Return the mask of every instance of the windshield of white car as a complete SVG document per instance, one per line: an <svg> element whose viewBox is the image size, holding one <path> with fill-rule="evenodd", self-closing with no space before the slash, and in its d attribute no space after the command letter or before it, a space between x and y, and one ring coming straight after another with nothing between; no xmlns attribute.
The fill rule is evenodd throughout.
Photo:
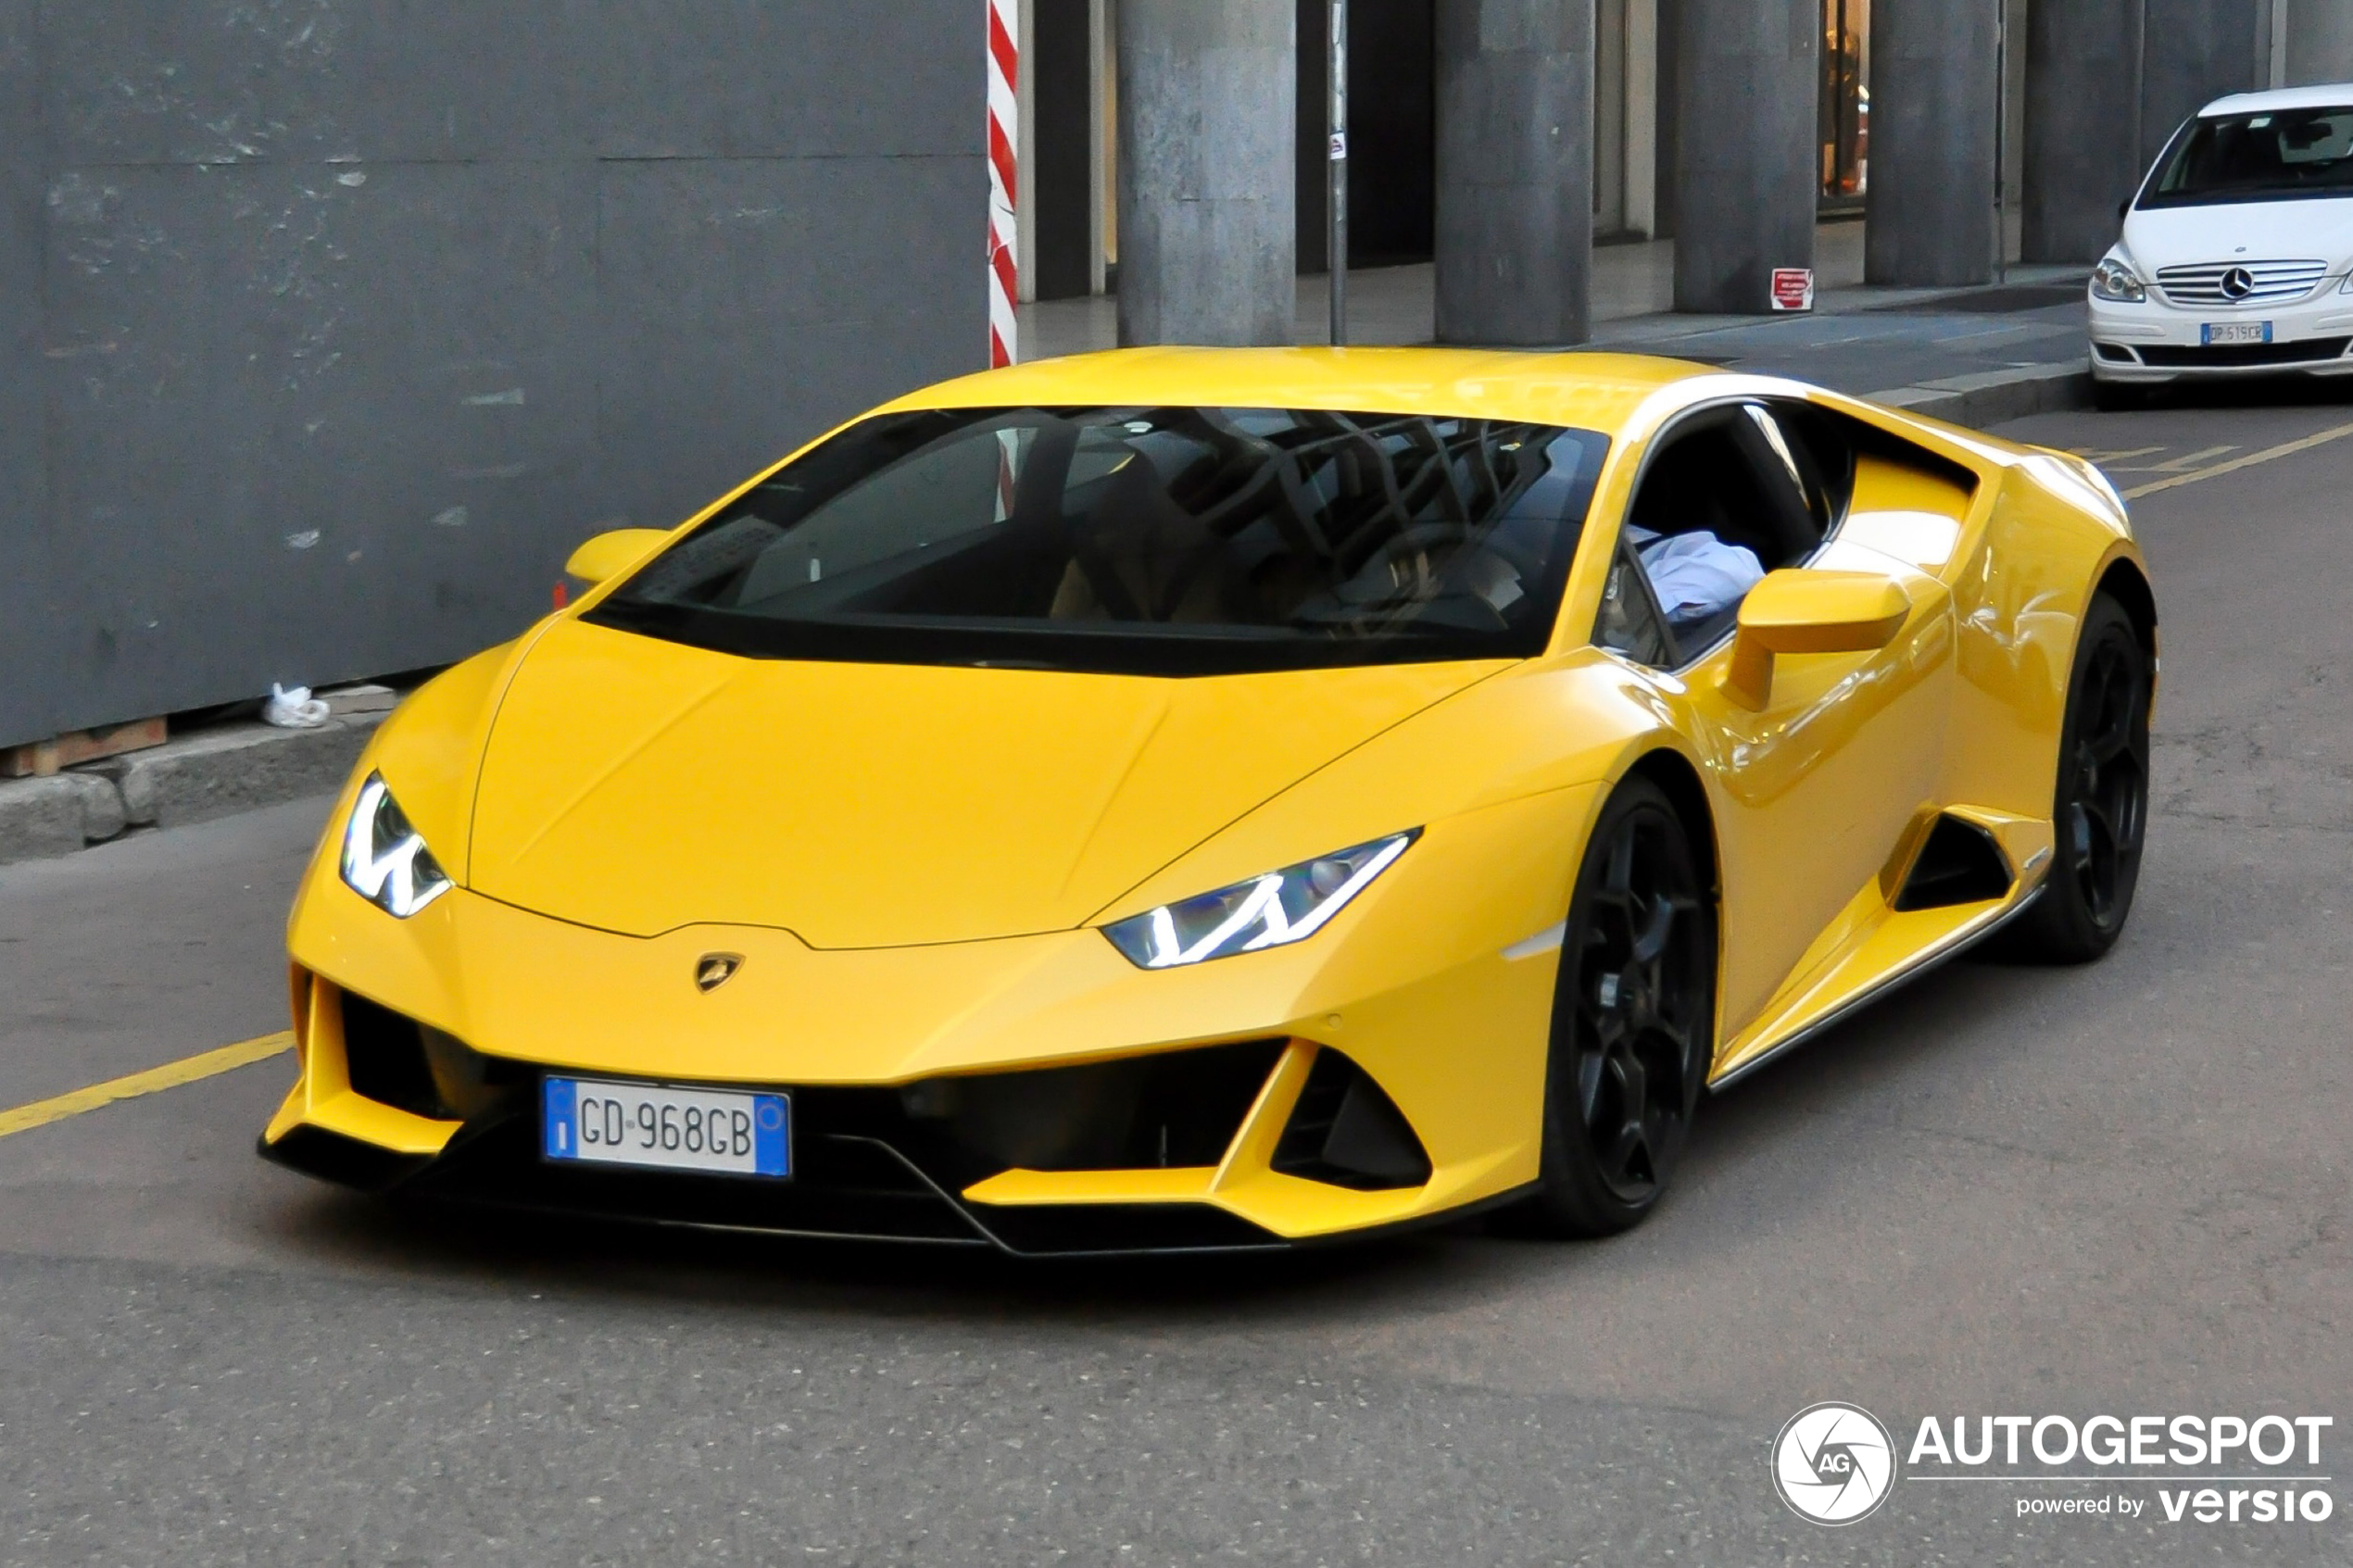
<svg viewBox="0 0 2353 1568"><path fill-rule="evenodd" d="M2161 157L2137 205L2143 208L2319 197L2353 197L2353 107L2289 109L2195 119L2182 129Z"/></svg>
<svg viewBox="0 0 2353 1568"><path fill-rule="evenodd" d="M1139 407L944 408L876 416L841 432L771 474L648 564L587 615L596 623L752 658L975 665L1166 675L1532 656L1546 647L1606 442L1601 434L1529 422L1293 408Z"/></svg>

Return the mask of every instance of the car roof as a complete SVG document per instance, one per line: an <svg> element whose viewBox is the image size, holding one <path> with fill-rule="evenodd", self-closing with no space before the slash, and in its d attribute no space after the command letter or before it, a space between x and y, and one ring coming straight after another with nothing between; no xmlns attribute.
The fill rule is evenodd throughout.
<svg viewBox="0 0 2353 1568"><path fill-rule="evenodd" d="M1543 353L1424 347L1315 348L1148 347L1051 358L946 381L895 400L879 412L961 407L1148 405L1305 408L1349 411L1519 420L1616 433L1661 389L1717 372L1711 367L1658 358L1588 352Z"/></svg>
<svg viewBox="0 0 2353 1568"><path fill-rule="evenodd" d="M2321 84L2265 92L2233 94L2215 100L2199 111L2199 119L2270 111L2353 107L2353 83Z"/></svg>

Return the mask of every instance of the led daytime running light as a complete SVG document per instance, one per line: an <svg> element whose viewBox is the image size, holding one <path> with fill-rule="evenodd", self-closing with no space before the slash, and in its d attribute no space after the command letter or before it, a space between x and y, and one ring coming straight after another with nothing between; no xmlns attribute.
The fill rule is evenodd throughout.
<svg viewBox="0 0 2353 1568"><path fill-rule="evenodd" d="M359 794L344 834L341 861L342 878L354 891L396 919L409 919L454 885L393 799L380 774L371 774Z"/></svg>
<svg viewBox="0 0 2353 1568"><path fill-rule="evenodd" d="M1403 854L1419 834L1418 829L1339 851L1204 895L1159 908L1103 928L1107 937L1137 966L1154 970L1189 966L1211 960L1296 943L1314 935Z"/></svg>

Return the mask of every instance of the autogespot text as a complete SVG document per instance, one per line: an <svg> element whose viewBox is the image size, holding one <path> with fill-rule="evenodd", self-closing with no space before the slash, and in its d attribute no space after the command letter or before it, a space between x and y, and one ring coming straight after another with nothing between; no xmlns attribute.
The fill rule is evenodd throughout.
<svg viewBox="0 0 2353 1568"><path fill-rule="evenodd" d="M2322 1434L2334 1424L2329 1416L2227 1415L2119 1416L2099 1414L2079 1421L2066 1415L1923 1418L1905 1462L1908 1479L2010 1482L2037 1486L2014 1498L2016 1517L2091 1515L2213 1525L2255 1525L2323 1522L2334 1516L2333 1478L2322 1459ZM2040 1487L2076 1488L2088 1483L2109 1487L2087 1492L2047 1492Z"/></svg>

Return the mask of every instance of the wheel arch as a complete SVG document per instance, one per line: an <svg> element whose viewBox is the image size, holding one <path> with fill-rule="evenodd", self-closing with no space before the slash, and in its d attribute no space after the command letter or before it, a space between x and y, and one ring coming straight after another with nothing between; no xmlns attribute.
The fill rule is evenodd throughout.
<svg viewBox="0 0 2353 1568"><path fill-rule="evenodd" d="M2124 608L2145 650L2154 659L2158 652L2158 612L2153 589L2139 564L2128 556L2119 556L2107 566L2098 579L2095 594L2108 594Z"/></svg>
<svg viewBox="0 0 2353 1568"><path fill-rule="evenodd" d="M1643 777L1666 794L1683 826L1705 850L1710 896L1717 903L1720 916L1723 877L1720 848L1705 788L1695 765L1680 751L1669 746L1660 746L1640 755L1620 777Z"/></svg>

